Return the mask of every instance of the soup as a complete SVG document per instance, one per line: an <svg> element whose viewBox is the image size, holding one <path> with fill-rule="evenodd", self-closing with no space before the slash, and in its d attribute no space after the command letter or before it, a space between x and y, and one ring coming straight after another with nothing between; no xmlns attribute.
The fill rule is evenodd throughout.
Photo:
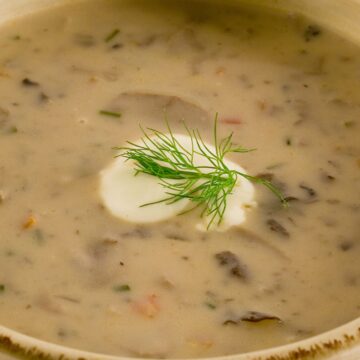
<svg viewBox="0 0 360 360"><path fill-rule="evenodd" d="M357 90L360 53L358 48L325 29L298 17L262 12L256 9L191 2L89 0L61 6L9 23L1 28L0 53L0 257L0 323L25 334L59 344L95 352L136 357L169 358L204 357L239 353L290 343L336 327L359 316L360 248L358 239L360 155L358 139L360 107L360 94ZM233 132L233 142L257 151L229 156L229 160L242 166L249 174L271 181L286 196L289 206L285 207L264 187L254 183L256 206L246 211L246 219L241 224L224 229L198 227L201 209L153 223L129 222L114 216L105 205L100 191L101 175L117 154L113 148L143 137L139 126L167 132L167 122L174 133L187 134L183 124L198 130L205 142L213 144L213 130L216 113L219 137Z"/></svg>

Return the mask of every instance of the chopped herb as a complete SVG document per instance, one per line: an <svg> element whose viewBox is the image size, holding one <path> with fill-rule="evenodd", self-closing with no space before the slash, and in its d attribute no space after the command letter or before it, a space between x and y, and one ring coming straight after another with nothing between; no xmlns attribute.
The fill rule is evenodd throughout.
<svg viewBox="0 0 360 360"><path fill-rule="evenodd" d="M116 148L122 152L116 156L136 161L135 175L141 173L152 175L158 178L162 186L166 189L168 196L155 202L141 205L146 206L161 203L172 204L185 198L192 201L195 205L189 211L203 205L202 215L209 216L208 229L215 222L219 225L223 218L227 205L227 198L232 192L240 176L250 181L263 185L274 193L285 206L286 204L285 197L279 189L269 181L228 168L224 160L227 155L233 153L247 153L254 150L236 146L232 142L232 134L219 141L217 131L217 114L214 126L214 150L209 149L198 130L192 130L185 128L191 140L192 146L190 150L185 149L174 136L168 124L168 134L149 128L150 134L142 129L143 133L142 144L128 142L128 146ZM194 154L201 156L211 164L207 166L199 166L194 163ZM175 179L176 183L168 182Z"/></svg>
<svg viewBox="0 0 360 360"><path fill-rule="evenodd" d="M287 138L286 141L286 145L288 146L292 146L292 142L291 138Z"/></svg>
<svg viewBox="0 0 360 360"><path fill-rule="evenodd" d="M21 40L21 36L19 35L14 35L12 38L12 40L19 41L17 40Z"/></svg>
<svg viewBox="0 0 360 360"><path fill-rule="evenodd" d="M81 302L79 299L71 297L64 295L56 295L55 297L62 300L72 303L77 303L77 304Z"/></svg>
<svg viewBox="0 0 360 360"><path fill-rule="evenodd" d="M43 244L45 240L43 232L41 229L35 229L33 232L33 236L36 241L39 245Z"/></svg>
<svg viewBox="0 0 360 360"><path fill-rule="evenodd" d="M214 310L218 307L216 305L210 302L206 302L204 303L209 309Z"/></svg>
<svg viewBox="0 0 360 360"><path fill-rule="evenodd" d="M346 121L344 124L344 125L346 128L350 128L354 127L355 123L354 121Z"/></svg>
<svg viewBox="0 0 360 360"><path fill-rule="evenodd" d="M271 170L283 167L285 164L283 163L277 163L270 165L266 167L267 170Z"/></svg>
<svg viewBox="0 0 360 360"><path fill-rule="evenodd" d="M131 287L127 284L123 284L121 285L115 285L113 288L114 291L117 292L127 292L131 290Z"/></svg>
<svg viewBox="0 0 360 360"><path fill-rule="evenodd" d="M119 118L121 117L121 113L112 111L104 110L100 110L99 113L101 115L113 117Z"/></svg>
<svg viewBox="0 0 360 360"><path fill-rule="evenodd" d="M8 131L9 134L13 134L18 133L18 128L15 126L13 126L9 128Z"/></svg>
<svg viewBox="0 0 360 360"><path fill-rule="evenodd" d="M39 86L39 83L31 80L29 78L25 78L22 80L22 84L25 86L30 87L35 87Z"/></svg>
<svg viewBox="0 0 360 360"><path fill-rule="evenodd" d="M114 29L113 31L106 36L105 41L105 42L109 42L115 38L120 32L120 30L118 29Z"/></svg>
<svg viewBox="0 0 360 360"><path fill-rule="evenodd" d="M74 37L74 42L80 46L85 47L85 48L94 46L96 43L96 42L93 36L88 34L75 34Z"/></svg>
<svg viewBox="0 0 360 360"><path fill-rule="evenodd" d="M188 241L188 239L184 236L179 234L171 233L170 233L165 235L167 239L171 240L180 241Z"/></svg>
<svg viewBox="0 0 360 360"><path fill-rule="evenodd" d="M320 28L316 25L309 25L306 29L304 33L304 38L306 42L308 42L320 35L322 32Z"/></svg>
<svg viewBox="0 0 360 360"><path fill-rule="evenodd" d="M4 284L0 284L0 294L5 292L5 285Z"/></svg>
<svg viewBox="0 0 360 360"><path fill-rule="evenodd" d="M7 257L11 257L15 255L16 255L14 251L12 250L7 250L6 249L5 254Z"/></svg>

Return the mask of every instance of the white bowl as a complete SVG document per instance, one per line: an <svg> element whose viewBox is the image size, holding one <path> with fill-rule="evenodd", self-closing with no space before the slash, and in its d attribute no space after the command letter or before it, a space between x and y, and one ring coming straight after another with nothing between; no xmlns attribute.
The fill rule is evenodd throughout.
<svg viewBox="0 0 360 360"><path fill-rule="evenodd" d="M295 360L316 359L337 360L360 360L360 318L336 329L308 339L291 344L274 348L250 353L217 358L219 360ZM322 25L330 28L349 39L360 44L360 0L233 0L233 2L256 4L263 7L273 8L292 13L300 13ZM15 360L17 356L42 359L111 360L125 360L125 358L91 353L59 346L29 337L4 327L0 326L0 347L4 352L0 352L0 360ZM0 0L0 24L23 15L64 2L71 2L71 0ZM205 2L214 0L191 0ZM227 0L219 0L219 4Z"/></svg>

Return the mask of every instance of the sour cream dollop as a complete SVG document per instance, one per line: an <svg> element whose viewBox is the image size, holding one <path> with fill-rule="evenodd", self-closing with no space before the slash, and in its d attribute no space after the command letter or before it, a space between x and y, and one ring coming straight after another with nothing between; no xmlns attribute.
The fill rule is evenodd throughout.
<svg viewBox="0 0 360 360"><path fill-rule="evenodd" d="M167 198L166 190L160 183L158 177L140 173L135 176L135 162L120 157L116 157L109 166L100 172L100 184L99 189L101 198L106 208L113 216L126 221L137 223L151 223L163 221L171 218L183 212L193 205L190 200L185 199L170 204L162 202L146 206L142 205L156 202ZM212 226L211 229L223 230L233 226L240 225L244 223L246 219L247 212L257 205L254 199L255 191L253 184L248 180L241 176L239 176L232 193L227 197L227 206L220 226ZM174 136L181 145L181 146L190 151L192 147L191 137L180 134L174 134ZM199 155L195 155L194 162L196 166L207 166L212 164L204 157ZM246 171L239 165L227 159L225 162L229 168L246 174ZM206 230L210 218L204 217L199 221L198 228L202 230ZM209 144L204 143L211 151L215 151L215 148Z"/></svg>

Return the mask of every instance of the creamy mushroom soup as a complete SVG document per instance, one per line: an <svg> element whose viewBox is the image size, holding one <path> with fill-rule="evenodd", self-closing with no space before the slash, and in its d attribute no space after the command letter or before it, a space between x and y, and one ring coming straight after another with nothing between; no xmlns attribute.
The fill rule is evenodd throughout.
<svg viewBox="0 0 360 360"><path fill-rule="evenodd" d="M62 345L102 353L138 357L171 358L202 357L241 353L289 343L329 330L355 318L360 315L360 253L359 232L360 198L360 146L359 142L360 110L360 50L317 24L291 15L278 15L241 7L210 4L202 1L96 1L90 0L61 6L11 22L1 28L0 51L0 324L25 334ZM255 151L229 155L226 160L241 166L249 174L272 182L287 198L287 208L264 185L252 183L253 205L245 209L244 221L227 229L199 227L201 208L180 215L176 213L161 221L123 220L109 211L101 194L101 174L114 162L115 148L143 136L139 126L166 132L166 120L174 133L186 135L184 124L190 129L197 129L206 143L214 145L213 130L216 113L219 138L233 133L233 142Z"/></svg>

